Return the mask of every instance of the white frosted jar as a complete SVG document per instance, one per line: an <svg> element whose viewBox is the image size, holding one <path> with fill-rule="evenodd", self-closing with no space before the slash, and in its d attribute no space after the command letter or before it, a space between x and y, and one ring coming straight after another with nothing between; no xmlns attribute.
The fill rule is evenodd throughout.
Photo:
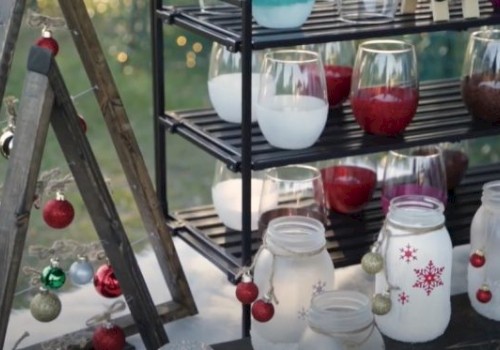
<svg viewBox="0 0 500 350"><path fill-rule="evenodd" d="M329 291L313 297L307 318L308 322L308 326L302 336L299 346L299 350L342 350L346 349L359 350L381 350L385 349L383 338L375 326L374 317L371 310L371 303L367 296L356 291Z"/></svg>
<svg viewBox="0 0 500 350"><path fill-rule="evenodd" d="M252 9L253 17L259 25L269 28L295 28L303 25L311 13L314 5L314 0L252 0Z"/></svg>
<svg viewBox="0 0 500 350"><path fill-rule="evenodd" d="M392 305L388 314L376 316L376 322L380 331L388 337L405 342L424 342L432 340L443 334L447 327L451 314L450 294L451 290L452 246L448 231L444 225L443 204L438 200L427 196L417 195L404 195L391 200L385 224L381 231L379 239L381 244L379 251L384 259L384 269L376 275L375 292L383 295L387 293Z"/></svg>
<svg viewBox="0 0 500 350"><path fill-rule="evenodd" d="M261 323L252 318L251 331L251 339L254 350L284 350L297 349L302 334L307 326L307 310L309 309L312 297L333 288L334 278L334 265L325 247L325 230L321 221L312 218L297 216L288 216L274 219L270 221L264 238L264 247L256 258L254 273L254 281L259 289L259 298L263 298L269 291L273 290L278 303L274 303L274 316L267 322Z"/></svg>
<svg viewBox="0 0 500 350"><path fill-rule="evenodd" d="M472 220L470 236L470 259L468 267L468 294L472 307L480 314L493 320L500 321L500 207L500 181L486 183L483 187L482 199L482 204L476 212Z"/></svg>

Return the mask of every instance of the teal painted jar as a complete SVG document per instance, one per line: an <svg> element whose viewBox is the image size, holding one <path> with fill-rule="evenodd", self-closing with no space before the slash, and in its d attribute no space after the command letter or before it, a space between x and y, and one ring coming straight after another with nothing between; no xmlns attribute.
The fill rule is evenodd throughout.
<svg viewBox="0 0 500 350"><path fill-rule="evenodd" d="M252 7L253 17L259 25L269 28L295 28L303 25L311 13L314 5L314 0L252 0Z"/></svg>

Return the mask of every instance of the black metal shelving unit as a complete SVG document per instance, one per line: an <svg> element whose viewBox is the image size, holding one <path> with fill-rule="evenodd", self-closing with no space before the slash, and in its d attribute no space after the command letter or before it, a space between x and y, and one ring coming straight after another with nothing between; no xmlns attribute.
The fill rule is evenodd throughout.
<svg viewBox="0 0 500 350"><path fill-rule="evenodd" d="M465 109L460 96L459 80L430 81L421 84L421 98L416 116L403 135L396 137L383 137L364 134L354 120L348 104L344 105L342 110L331 112L326 128L318 142L309 149L290 151L273 148L265 141L257 125L251 123L251 51L261 49L294 45L440 31L461 31L485 25L500 24L500 14L494 13L489 0L480 0L480 18L462 19L461 2L450 3L450 21L433 23L429 0L420 0L415 14L405 15L398 14L393 22L379 25L355 25L339 21L334 2L318 0L311 15L300 29L274 30L261 27L252 21L251 0L223 0L230 4L213 13L201 11L197 6L167 6L160 0L151 0L152 27L155 152L155 165L157 192L171 230L233 278L237 269L249 263L260 242L257 232L251 232L250 184L251 171L289 164L315 161L324 159L403 148L411 146L500 134L500 125L493 126L472 119ZM175 25L223 44L231 51L241 51L242 59L242 108L243 121L241 125L230 124L220 120L213 110L165 111L165 83L163 29L164 24ZM241 172L243 201L242 206L242 233L229 230L220 223L211 205L171 213L168 208L166 166L166 134L179 134L211 155L225 162L231 170ZM382 222L378 194L371 203L358 217L332 215L332 226L328 233L328 249L337 267L357 263L375 238ZM472 215L478 207L482 183L495 179L500 165L491 165L486 167L471 169L464 184L458 188L447 209L447 225L455 244L468 243L468 229ZM250 307L243 307L242 327L244 336L248 335L250 324ZM354 7L358 0L351 0Z"/></svg>

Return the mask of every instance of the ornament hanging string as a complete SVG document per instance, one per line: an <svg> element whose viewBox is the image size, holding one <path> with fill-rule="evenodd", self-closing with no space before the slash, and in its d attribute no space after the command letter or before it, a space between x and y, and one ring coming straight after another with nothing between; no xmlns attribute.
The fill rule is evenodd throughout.
<svg viewBox="0 0 500 350"><path fill-rule="evenodd" d="M275 264L277 256L288 257L292 256L301 257L310 257L315 256L321 253L326 249L326 244L317 249L312 251L304 252L299 252L291 250L275 241L271 241L271 246L268 244L269 237L266 233L263 237L263 242L256 253L253 260L251 265L242 267L238 273L236 274L235 278L238 279L244 274L250 275L254 269L260 255L265 249L270 253L272 257L271 270L269 278L269 287L268 292L265 294L270 298L277 304L279 304L279 301L274 292L274 286ZM272 248L272 246L281 251L278 252Z"/></svg>
<svg viewBox="0 0 500 350"><path fill-rule="evenodd" d="M427 227L421 228L404 226L397 224L386 219L384 222L382 229L381 239L374 243L374 251L378 253L380 248L385 242L384 251L382 255L384 263L383 265L384 271L384 277L387 284L389 293L393 290L400 290L400 287L393 284L389 281L388 268L386 263L387 255L391 238L396 237L405 237L425 234L433 232L440 229L444 227L444 223L439 224L431 227ZM401 230L410 231L405 233L394 234L390 229L389 231L388 225L389 225L396 229Z"/></svg>
<svg viewBox="0 0 500 350"><path fill-rule="evenodd" d="M67 28L65 19L61 17L52 17L40 14L30 9L29 8L28 13L27 23L29 27L34 28L43 28L43 30L52 30L65 29Z"/></svg>
<svg viewBox="0 0 500 350"><path fill-rule="evenodd" d="M3 132L8 131L8 130L13 132L15 129L17 115L16 104L18 103L18 99L14 96L8 96L4 98L4 103L6 107L7 121L7 127L6 127L2 130Z"/></svg>
<svg viewBox="0 0 500 350"><path fill-rule="evenodd" d="M90 318L86 321L86 326L89 327L94 327L100 325L100 324L110 322L112 314L120 312L126 309L126 305L124 301L120 300L118 300L112 304L102 313L96 315Z"/></svg>
<svg viewBox="0 0 500 350"><path fill-rule="evenodd" d="M12 350L17 350L18 347L23 340L30 336L30 333L26 331L25 331L16 342L15 342L13 347Z"/></svg>

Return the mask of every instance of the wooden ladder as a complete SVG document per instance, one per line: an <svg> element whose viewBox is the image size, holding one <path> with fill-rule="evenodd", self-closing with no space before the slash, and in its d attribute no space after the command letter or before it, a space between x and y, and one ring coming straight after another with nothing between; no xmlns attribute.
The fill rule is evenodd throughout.
<svg viewBox="0 0 500 350"><path fill-rule="evenodd" d="M119 281L131 314L114 320L128 335L139 332L146 347L155 350L169 341L161 323L196 314L196 306L173 243L172 235L168 228L138 144L83 0L58 1L92 86L104 119L158 261L164 278L173 299L155 307L138 266L129 242L90 146L78 123L78 116L57 65L49 51L38 47L32 47L28 60L28 71L20 101L13 148L11 153L1 203L9 203L0 207L0 311L11 309L27 231L34 192L50 121L110 262ZM25 0L1 0L0 5L0 28L9 30L0 30L0 101L2 100L25 6ZM9 311L4 311L0 321L0 348L4 347Z"/></svg>

